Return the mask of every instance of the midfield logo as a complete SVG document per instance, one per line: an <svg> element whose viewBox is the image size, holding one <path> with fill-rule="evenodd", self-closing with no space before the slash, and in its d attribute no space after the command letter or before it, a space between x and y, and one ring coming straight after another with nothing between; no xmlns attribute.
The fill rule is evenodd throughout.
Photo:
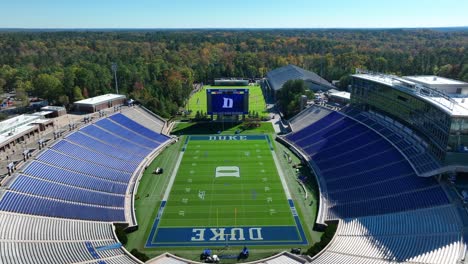
<svg viewBox="0 0 468 264"><path fill-rule="evenodd" d="M234 241L243 241L245 240L250 241L254 240L258 241L259 240L263 240L262 233L262 228L256 227L258 228L196 228L192 229L193 236L191 237L191 241L195 242L206 241L227 241L225 240Z"/></svg>
<svg viewBox="0 0 468 264"><path fill-rule="evenodd" d="M223 97L223 104L222 108L233 108L233 99Z"/></svg>

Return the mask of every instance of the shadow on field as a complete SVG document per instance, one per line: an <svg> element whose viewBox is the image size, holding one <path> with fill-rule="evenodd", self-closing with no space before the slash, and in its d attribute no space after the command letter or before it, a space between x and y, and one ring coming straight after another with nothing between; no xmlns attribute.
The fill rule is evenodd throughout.
<svg viewBox="0 0 468 264"><path fill-rule="evenodd" d="M256 123L242 122L244 123L236 122L225 122L224 124L219 122L190 122L186 123L179 123L173 130L170 134L177 135L218 134L218 133L225 134L256 134L275 133L271 123L266 122Z"/></svg>
<svg viewBox="0 0 468 264"><path fill-rule="evenodd" d="M194 123L181 123L170 133L176 135L185 135L208 134L217 134L219 131L224 132L230 131L233 135L237 130L243 130L239 127L241 127L241 123L236 123L228 122L224 123L204 122L198 122Z"/></svg>

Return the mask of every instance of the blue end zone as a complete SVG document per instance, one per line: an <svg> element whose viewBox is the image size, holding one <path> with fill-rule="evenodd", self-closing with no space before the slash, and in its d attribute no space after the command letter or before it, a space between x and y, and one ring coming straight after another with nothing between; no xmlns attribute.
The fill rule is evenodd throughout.
<svg viewBox="0 0 468 264"><path fill-rule="evenodd" d="M307 245L308 243L298 215L292 200L288 200L292 214L295 220L296 226L266 226L244 227L202 227L158 228L159 221L166 205L166 201L162 202L145 247L167 247L190 246L231 245Z"/></svg>

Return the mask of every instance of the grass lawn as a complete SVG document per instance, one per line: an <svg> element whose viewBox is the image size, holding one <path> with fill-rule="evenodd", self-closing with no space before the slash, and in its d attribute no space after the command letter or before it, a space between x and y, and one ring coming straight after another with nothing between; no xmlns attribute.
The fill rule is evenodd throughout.
<svg viewBox="0 0 468 264"><path fill-rule="evenodd" d="M191 118L195 117L196 112L199 111L205 113L207 110L207 99L206 90L211 88L216 89L249 89L249 112L258 112L260 118L264 117L268 117L268 113L266 110L266 105L264 97L260 86L211 86L205 85L200 91L196 93L190 98L188 103L185 109L191 111L189 117Z"/></svg>

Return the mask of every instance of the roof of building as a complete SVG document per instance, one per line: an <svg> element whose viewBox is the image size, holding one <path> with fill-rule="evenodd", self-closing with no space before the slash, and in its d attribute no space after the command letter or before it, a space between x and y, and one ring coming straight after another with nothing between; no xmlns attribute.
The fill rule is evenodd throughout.
<svg viewBox="0 0 468 264"><path fill-rule="evenodd" d="M426 76L405 76L402 78L412 81L425 84L428 85L459 85L468 86L468 83L457 80L450 79L442 77L432 75L428 75Z"/></svg>
<svg viewBox="0 0 468 264"><path fill-rule="evenodd" d="M60 111L65 110L65 107L59 106L45 106L40 108L42 109L40 110L51 111Z"/></svg>
<svg viewBox="0 0 468 264"><path fill-rule="evenodd" d="M42 110L42 111L37 112L32 114L32 115L41 116L45 116L53 113L53 111Z"/></svg>
<svg viewBox="0 0 468 264"><path fill-rule="evenodd" d="M343 91L336 91L338 92L333 92L329 94L329 96L342 98L343 99L350 100L350 98L351 94L349 92Z"/></svg>
<svg viewBox="0 0 468 264"><path fill-rule="evenodd" d="M115 94L107 94L98 96L90 98L89 98L74 102L74 104L80 104L95 105L110 101L111 100L126 98L126 96L125 95Z"/></svg>
<svg viewBox="0 0 468 264"><path fill-rule="evenodd" d="M361 73L357 74L354 74L353 77L370 80L376 82L395 88L399 90L413 95L429 102L453 116L459 116L468 117L468 97L453 97L437 89L433 89L424 85L422 86L418 83L411 81L405 77L401 77L390 75L380 74Z"/></svg>
<svg viewBox="0 0 468 264"><path fill-rule="evenodd" d="M21 133L30 129L34 126L32 123L38 123L42 116L34 115L20 115L0 122L0 144L5 142Z"/></svg>
<svg viewBox="0 0 468 264"><path fill-rule="evenodd" d="M330 83L315 73L290 64L286 66L278 68L268 72L266 76L270 84L272 89L277 90L281 89L284 83L288 81L288 80L292 80L301 79L305 81L310 81L317 84L322 86L327 89L334 89L335 87Z"/></svg>

